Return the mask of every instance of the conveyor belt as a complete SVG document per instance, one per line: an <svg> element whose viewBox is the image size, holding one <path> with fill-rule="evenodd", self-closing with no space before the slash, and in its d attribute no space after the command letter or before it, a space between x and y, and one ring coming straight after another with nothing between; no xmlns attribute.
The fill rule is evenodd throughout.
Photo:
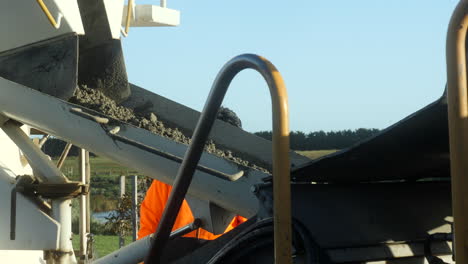
<svg viewBox="0 0 468 264"><path fill-rule="evenodd" d="M0 93L4 95L0 97L1 114L45 132L63 139L97 154L108 158L125 166L133 168L146 175L171 185L179 166L178 159L182 158L187 148L186 145L177 143L139 128L101 116L96 112L68 103L13 82L0 78ZM188 194L200 199L214 202L221 207L247 217L257 212L257 200L250 190L252 185L260 183L267 174L252 169L246 168L208 153L204 153L199 164L201 167L196 172ZM224 179L224 175L231 175L231 179ZM238 174L243 170L243 175Z"/></svg>
<svg viewBox="0 0 468 264"><path fill-rule="evenodd" d="M450 178L447 107L445 94L439 99L381 132L372 138L363 141L349 148L302 165L293 171L292 176L295 181L304 182L372 182L376 181L415 180L426 178Z"/></svg>

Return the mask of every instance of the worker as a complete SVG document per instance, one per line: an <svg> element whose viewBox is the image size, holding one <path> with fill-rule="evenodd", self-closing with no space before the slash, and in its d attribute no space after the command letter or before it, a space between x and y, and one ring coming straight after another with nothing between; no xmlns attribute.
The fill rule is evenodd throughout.
<svg viewBox="0 0 468 264"><path fill-rule="evenodd" d="M171 186L156 180L154 180L148 190L140 208L140 229L138 233L138 238L140 239L155 232L160 221L166 204L168 200L172 188ZM184 200L181 206L180 210L173 227L172 231L185 226L194 222L194 218L191 210L186 200ZM242 128L242 124L240 119L235 112L228 108L221 106L217 114L217 118L239 128ZM183 236L207 240L212 240L217 238L223 234L215 235L206 230L200 228ZM229 231L246 221L247 219L241 216L235 216L227 227L224 233Z"/></svg>
<svg viewBox="0 0 468 264"><path fill-rule="evenodd" d="M154 180L148 190L140 208L140 229L138 233L138 238L140 239L155 232L160 221L166 204L168 200L172 188L171 186L156 180ZM172 230L173 231L194 222L194 218L191 210L186 200L184 200L177 217ZM186 237L196 238L206 240L214 240L223 234L216 235L206 230L200 228L183 236ZM247 219L241 216L235 216L225 230L226 233L247 220Z"/></svg>

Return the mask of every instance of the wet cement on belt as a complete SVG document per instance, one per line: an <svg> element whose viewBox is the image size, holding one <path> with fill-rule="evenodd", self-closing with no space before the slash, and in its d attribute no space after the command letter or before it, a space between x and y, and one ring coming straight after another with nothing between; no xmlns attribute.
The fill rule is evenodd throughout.
<svg viewBox="0 0 468 264"><path fill-rule="evenodd" d="M190 144L191 139L176 128L170 128L158 119L156 113L140 113L125 107L117 105L115 101L106 96L98 90L89 88L85 86L81 86L75 90L74 96L70 100L70 102L99 112L105 115L118 120L147 130L153 133L167 138L173 141L187 145ZM215 143L210 140L205 144L205 151L244 166L248 167L268 173L269 171L237 156L230 151L217 148Z"/></svg>

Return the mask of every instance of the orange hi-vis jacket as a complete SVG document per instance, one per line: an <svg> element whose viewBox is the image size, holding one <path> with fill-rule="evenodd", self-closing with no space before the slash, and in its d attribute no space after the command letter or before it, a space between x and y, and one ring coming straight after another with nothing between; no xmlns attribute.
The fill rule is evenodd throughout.
<svg viewBox="0 0 468 264"><path fill-rule="evenodd" d="M155 232L160 221L166 204L168 200L172 188L171 186L156 180L154 180L147 192L140 209L140 229L138 233L138 237L139 239ZM191 210L186 200L184 200L177 217L172 230L173 231L194 222L194 218ZM217 238L223 234L215 235L206 230L200 228L183 236L185 237L190 237L208 240L212 240ZM225 233L231 230L247 220L246 218L236 215L226 229Z"/></svg>

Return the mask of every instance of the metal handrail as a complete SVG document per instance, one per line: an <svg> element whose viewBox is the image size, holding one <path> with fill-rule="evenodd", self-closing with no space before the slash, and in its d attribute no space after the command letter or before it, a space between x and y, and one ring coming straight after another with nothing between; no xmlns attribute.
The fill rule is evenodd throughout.
<svg viewBox="0 0 468 264"><path fill-rule="evenodd" d="M126 21L125 30L125 35L128 35L131 22L131 17L133 16L132 12L133 13L134 0L128 0L127 11Z"/></svg>
<svg viewBox="0 0 468 264"><path fill-rule="evenodd" d="M450 152L452 196L452 207L454 219L455 247L454 245L455 258L456 264L468 264L468 225L466 224L468 220L468 206L467 199L468 177L468 163L465 161L468 156L468 99L466 51L466 40L468 25L468 0L461 0L454 11L448 28L446 48L447 66L447 84Z"/></svg>
<svg viewBox="0 0 468 264"><path fill-rule="evenodd" d="M58 28L58 24L57 22L50 12L48 8L43 1L44 0L37 0L37 2L46 16L50 23L54 28Z"/></svg>
<svg viewBox="0 0 468 264"><path fill-rule="evenodd" d="M273 116L273 173L274 177L273 184L274 208L274 247L275 263L287 264L292 263L291 247L291 201L289 147L289 133L288 106L286 88L279 72L269 61L262 57L251 54L244 54L231 59L221 70L217 76L193 134L192 141L176 176L170 196L165 208L162 218L155 234L155 238L144 263L158 263L175 221L192 179L193 175L214 121L229 86L234 77L241 71L248 68L258 71L263 76L269 87L272 102Z"/></svg>

